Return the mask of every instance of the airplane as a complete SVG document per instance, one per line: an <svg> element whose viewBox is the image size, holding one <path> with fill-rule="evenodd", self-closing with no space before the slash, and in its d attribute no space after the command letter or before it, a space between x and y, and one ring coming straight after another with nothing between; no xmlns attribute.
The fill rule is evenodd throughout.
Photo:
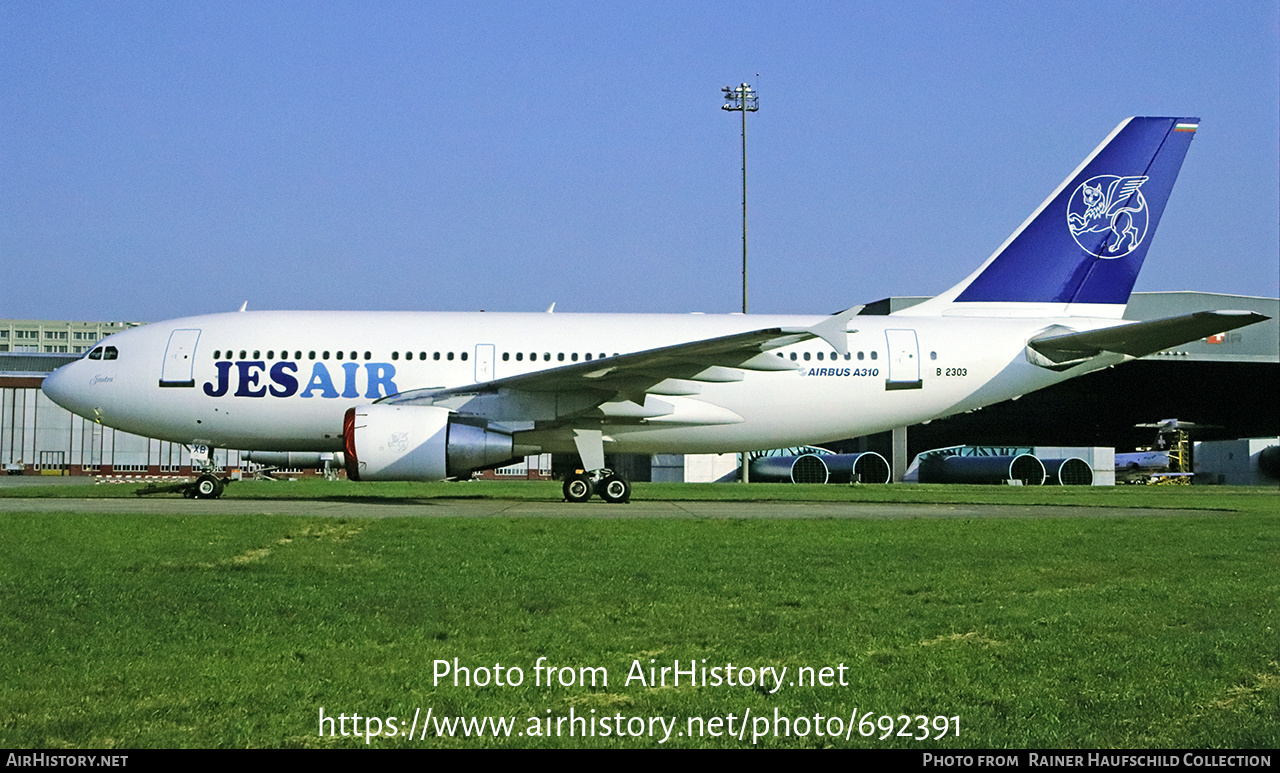
<svg viewBox="0 0 1280 773"><path fill-rule="evenodd" d="M1169 453L1165 451L1140 451L1138 452L1116 453L1114 457L1114 470L1118 481L1129 482L1135 482L1148 479L1157 474L1169 473L1170 467Z"/></svg>
<svg viewBox="0 0 1280 773"><path fill-rule="evenodd" d="M629 502L632 484L606 467L605 453L720 453L814 444L907 426L989 405L1163 349L1268 319L1252 311L1221 310L1142 322L1122 322L1122 315L1199 119L1139 116L1121 122L995 252L963 281L924 303L886 315L862 315L860 305L833 315L473 313L297 311L228 312L154 323L113 334L45 379L42 390L54 402L83 417L129 432L191 445L269 451L343 452L350 480L458 480L536 452L578 453L583 468L563 482L566 501ZM193 495L216 498L222 486L208 468Z"/></svg>

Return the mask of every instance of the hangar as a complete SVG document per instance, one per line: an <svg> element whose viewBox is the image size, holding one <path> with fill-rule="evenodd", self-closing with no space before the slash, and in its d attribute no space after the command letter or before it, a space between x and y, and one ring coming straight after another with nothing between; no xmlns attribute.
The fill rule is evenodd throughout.
<svg viewBox="0 0 1280 773"><path fill-rule="evenodd" d="M1174 418L1204 426L1196 439L1213 440L1280 435L1280 414L1275 400L1280 391L1280 299L1190 292L1133 293L1124 318L1148 320L1213 309L1253 310L1271 318L1265 322L1161 352L996 405L892 432L824 444L832 450L845 453L875 451L892 460L897 474L920 451L955 445L1068 446L1110 446L1126 451L1153 442L1153 431L1134 426ZM101 323L0 320L0 467L13 474L190 473L190 457L180 444L133 436L77 417L49 401L38 389L45 375L111 332L138 322ZM615 469L625 469L633 480L684 480L689 465L659 454L660 458L610 458ZM868 305L863 314L886 314L924 300L920 298L890 298ZM239 451L220 449L216 458L222 465L239 466ZM556 460L552 468L576 465L576 460Z"/></svg>

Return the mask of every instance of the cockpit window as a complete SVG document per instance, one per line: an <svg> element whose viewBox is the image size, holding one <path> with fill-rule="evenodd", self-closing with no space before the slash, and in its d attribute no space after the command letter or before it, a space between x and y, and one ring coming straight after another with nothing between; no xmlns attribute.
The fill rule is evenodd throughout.
<svg viewBox="0 0 1280 773"><path fill-rule="evenodd" d="M103 351L103 347L95 347L88 355L88 359L97 360L102 359Z"/></svg>
<svg viewBox="0 0 1280 773"><path fill-rule="evenodd" d="M103 351L103 360L116 360L118 357L118 351L116 347L112 346L106 346Z"/></svg>

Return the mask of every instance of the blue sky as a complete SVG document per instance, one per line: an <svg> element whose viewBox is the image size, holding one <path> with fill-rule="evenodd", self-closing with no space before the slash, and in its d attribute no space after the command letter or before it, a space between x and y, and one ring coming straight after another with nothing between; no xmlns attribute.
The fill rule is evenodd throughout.
<svg viewBox="0 0 1280 773"><path fill-rule="evenodd" d="M0 7L0 317L148 320L238 308L419 309L605 311L735 311L740 305L740 127L738 115L720 111L720 87L747 81L760 91L760 111L747 117L752 312L822 313L891 295L933 295L962 278L990 254L1117 123L1129 115L1200 116L1202 122L1136 288L1275 295L1280 291L1280 16L1276 2L650 3L17 2Z"/></svg>

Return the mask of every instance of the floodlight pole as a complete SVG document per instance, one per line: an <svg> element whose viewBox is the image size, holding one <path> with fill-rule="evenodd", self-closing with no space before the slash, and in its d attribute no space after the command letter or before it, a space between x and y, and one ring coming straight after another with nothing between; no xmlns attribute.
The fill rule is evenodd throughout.
<svg viewBox="0 0 1280 773"><path fill-rule="evenodd" d="M736 87L723 86L722 91L725 101L721 109L728 111L737 111L741 113L742 163L742 311L744 315L748 312L748 270L747 257L748 249L747 226L747 177L746 154L746 113L758 111L758 97L754 89L745 82ZM744 452L740 455L741 479L744 484L749 482L748 454Z"/></svg>
<svg viewBox="0 0 1280 773"><path fill-rule="evenodd" d="M747 254L748 250L747 219L746 113L758 111L758 97L754 89L747 84L743 83L737 87L723 87L722 92L726 101L722 106L723 110L741 112L742 165L742 212L743 228L742 251L742 311L745 315L748 311L748 273Z"/></svg>

